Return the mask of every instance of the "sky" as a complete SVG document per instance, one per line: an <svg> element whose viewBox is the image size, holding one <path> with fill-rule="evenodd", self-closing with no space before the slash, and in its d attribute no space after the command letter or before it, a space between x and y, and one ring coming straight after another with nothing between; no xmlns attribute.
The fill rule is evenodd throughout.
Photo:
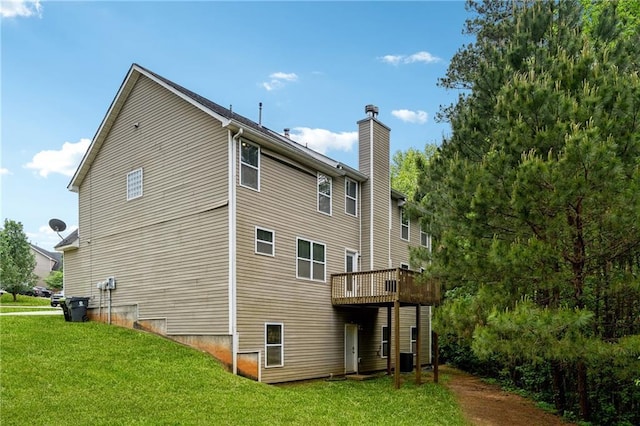
<svg viewBox="0 0 640 426"><path fill-rule="evenodd" d="M366 117L364 106L371 103L379 107L378 119L391 128L391 154L411 148L422 150L428 142L438 144L451 132L448 124L434 120L440 106L454 103L459 93L437 86L456 50L473 40L461 32L468 15L463 1L357 2L288 2L50 1L0 0L0 218L21 222L30 242L50 251L61 239L47 224L52 217L63 220L68 228L59 234L63 237L78 227L78 196L66 188L133 62L211 100L257 122L262 101L262 125L281 133L289 127L293 139L357 169L357 121Z"/></svg>

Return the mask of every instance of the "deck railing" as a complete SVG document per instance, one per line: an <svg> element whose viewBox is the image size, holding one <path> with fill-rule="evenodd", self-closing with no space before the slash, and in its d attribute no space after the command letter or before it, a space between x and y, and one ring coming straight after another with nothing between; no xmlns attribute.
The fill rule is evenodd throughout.
<svg viewBox="0 0 640 426"><path fill-rule="evenodd" d="M355 272L335 274L331 276L332 293L332 301L333 305L379 304L391 303L397 300L402 303L429 305L437 305L440 301L440 286L438 281L434 279L423 279L414 272L406 269L397 268L393 269L359 272Z"/></svg>

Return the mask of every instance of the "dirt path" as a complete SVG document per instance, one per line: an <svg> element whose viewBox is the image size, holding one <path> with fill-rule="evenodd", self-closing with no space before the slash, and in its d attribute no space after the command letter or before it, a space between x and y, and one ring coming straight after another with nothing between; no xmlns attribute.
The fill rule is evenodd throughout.
<svg viewBox="0 0 640 426"><path fill-rule="evenodd" d="M536 407L533 401L524 398L518 395L504 391L499 386L488 384L478 378L448 366L441 366L439 371L442 383L446 385L456 396L465 416L473 425L480 426L567 426L572 424L564 422L561 418Z"/></svg>

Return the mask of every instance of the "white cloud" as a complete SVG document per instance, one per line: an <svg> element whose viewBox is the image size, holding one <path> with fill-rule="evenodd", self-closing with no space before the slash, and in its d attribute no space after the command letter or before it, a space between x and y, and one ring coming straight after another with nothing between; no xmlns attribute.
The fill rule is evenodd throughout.
<svg viewBox="0 0 640 426"><path fill-rule="evenodd" d="M295 127L290 135L291 139L312 149L324 155L328 150L350 151L358 139L358 132L343 132L337 133L324 129L301 127Z"/></svg>
<svg viewBox="0 0 640 426"><path fill-rule="evenodd" d="M417 111L413 111L405 109L401 109L399 110L393 110L391 113L393 116L405 122L413 123L422 124L426 123L428 119L428 115L427 112L419 110Z"/></svg>
<svg viewBox="0 0 640 426"><path fill-rule="evenodd" d="M438 62L442 59L435 56L428 52L424 51L420 51L410 55L386 55L378 58L383 62L393 65L405 64L409 64L419 62L428 63L426 64Z"/></svg>
<svg viewBox="0 0 640 426"><path fill-rule="evenodd" d="M2 18L29 17L36 15L41 18L42 6L39 0L0 0L0 15Z"/></svg>
<svg viewBox="0 0 640 426"><path fill-rule="evenodd" d="M298 80L298 76L294 73L275 72L269 75L270 80L262 83L262 87L269 91L276 90L285 86L285 82L294 82Z"/></svg>
<svg viewBox="0 0 640 426"><path fill-rule="evenodd" d="M432 63L440 61L439 57L434 56L428 52L424 51L420 51L409 56L405 59L405 63L412 63L417 62Z"/></svg>
<svg viewBox="0 0 640 426"><path fill-rule="evenodd" d="M275 72L277 73L272 73L269 77L272 79L284 80L289 81L297 81L298 77L295 73L291 73Z"/></svg>
<svg viewBox="0 0 640 426"><path fill-rule="evenodd" d="M388 63L394 65L398 65L403 60L403 56L399 55L386 55L380 58L383 62Z"/></svg>
<svg viewBox="0 0 640 426"><path fill-rule="evenodd" d="M52 150L48 150L42 151L34 155L31 162L25 165L26 168L37 170L40 176L46 177L51 173L58 173L67 176L73 176L74 173L84 154L89 146L91 141L84 138L75 143L65 142L60 150L56 151Z"/></svg>
<svg viewBox="0 0 640 426"><path fill-rule="evenodd" d="M12 174L9 169L5 168L0 168L0 175L8 175Z"/></svg>

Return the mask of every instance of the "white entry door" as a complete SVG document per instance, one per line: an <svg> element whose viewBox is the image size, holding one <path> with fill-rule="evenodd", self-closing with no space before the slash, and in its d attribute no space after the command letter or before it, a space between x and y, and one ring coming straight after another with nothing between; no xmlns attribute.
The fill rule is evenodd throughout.
<svg viewBox="0 0 640 426"><path fill-rule="evenodd" d="M358 373L358 326L355 324L345 324L345 374L354 373Z"/></svg>
<svg viewBox="0 0 640 426"><path fill-rule="evenodd" d="M357 277L349 276L348 275L345 287L345 297L356 297L358 294L358 281ZM345 261L345 272L357 272L357 252L346 250Z"/></svg>

